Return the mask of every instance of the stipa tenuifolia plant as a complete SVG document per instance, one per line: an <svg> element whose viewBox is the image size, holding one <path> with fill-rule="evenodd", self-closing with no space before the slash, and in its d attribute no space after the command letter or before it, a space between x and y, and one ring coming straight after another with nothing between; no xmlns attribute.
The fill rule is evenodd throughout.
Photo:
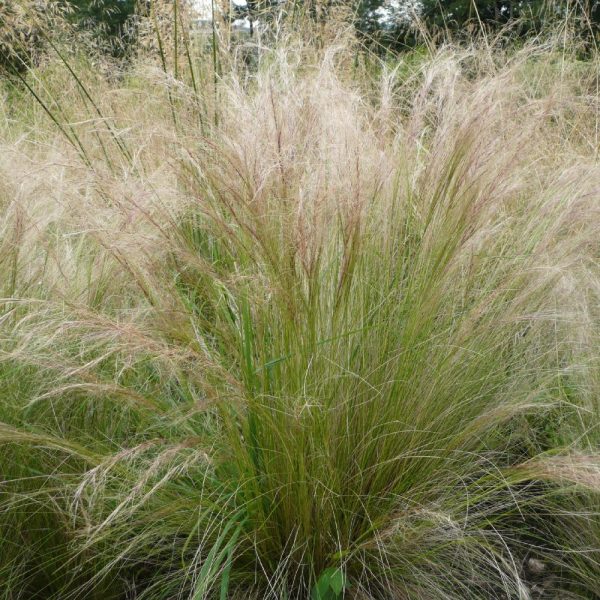
<svg viewBox="0 0 600 600"><path fill-rule="evenodd" d="M598 96L583 95L586 73L556 79L549 88L522 83L534 63L543 78L556 67L553 45L531 47L511 57L497 50L444 48L398 70L356 82L344 68L343 47L316 53L295 46L268 54L250 83L234 73L220 81L220 125L198 124L195 94L146 70L117 90L99 82L94 101L112 127L73 105L72 126L80 144L51 130L32 132L3 151L2 300L2 456L0 586L6 597L105 598L365 598L534 598L537 591L591 598L597 590L597 538L587 532L598 529L597 391L598 191L600 175L593 151ZM139 115L140 98L156 118ZM563 54L560 73L574 68Z"/></svg>

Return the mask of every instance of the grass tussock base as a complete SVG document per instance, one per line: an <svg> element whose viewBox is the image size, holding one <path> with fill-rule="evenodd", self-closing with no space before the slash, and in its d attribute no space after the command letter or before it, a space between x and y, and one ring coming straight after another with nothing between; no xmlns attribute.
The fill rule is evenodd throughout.
<svg viewBox="0 0 600 600"><path fill-rule="evenodd" d="M450 47L407 56L373 74L336 44L317 52L292 43L262 53L255 72L234 68L205 93L145 66L110 83L82 63L75 78L58 61L30 71L25 81L57 119L53 125L33 98L7 96L0 113L0 346L2 389L0 404L0 594L2 598L287 599L335 600L598 598L600 565L599 364L599 194L597 61L581 62L552 42L537 42L516 53L488 46Z"/></svg>

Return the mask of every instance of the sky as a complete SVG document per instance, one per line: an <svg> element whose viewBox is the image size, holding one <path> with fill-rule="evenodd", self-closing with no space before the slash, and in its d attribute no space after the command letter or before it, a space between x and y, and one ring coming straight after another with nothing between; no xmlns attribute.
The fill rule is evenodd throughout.
<svg viewBox="0 0 600 600"><path fill-rule="evenodd" d="M391 24L395 21L411 21L414 12L419 13L421 6L421 0L389 0L381 7L374 11L382 25ZM211 17L211 0L192 0L201 18L209 20ZM246 0L230 0L231 3L238 6L246 6ZM214 0L217 4L220 0Z"/></svg>
<svg viewBox="0 0 600 600"><path fill-rule="evenodd" d="M193 0L195 6L200 15L204 18L209 19L211 14L211 0ZM245 0L231 0L234 5L243 6L247 5Z"/></svg>

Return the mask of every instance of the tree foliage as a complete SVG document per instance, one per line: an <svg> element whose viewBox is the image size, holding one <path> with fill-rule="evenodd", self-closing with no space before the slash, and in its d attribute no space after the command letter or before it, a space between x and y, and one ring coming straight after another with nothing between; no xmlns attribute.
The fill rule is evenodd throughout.
<svg viewBox="0 0 600 600"><path fill-rule="evenodd" d="M578 16L590 35L597 36L600 29L600 0L584 0L574 3L567 0L358 0L357 21L359 32L395 45L414 40L415 25L419 23L423 25L430 31L444 31L456 34L469 33L475 28L493 31L512 23L517 33L525 34L554 22L562 21L567 17Z"/></svg>
<svg viewBox="0 0 600 600"><path fill-rule="evenodd" d="M77 27L92 32L97 40L107 49L114 53L122 53L126 44L131 37L131 32L128 26L136 10L140 0L68 0L71 7L70 19Z"/></svg>

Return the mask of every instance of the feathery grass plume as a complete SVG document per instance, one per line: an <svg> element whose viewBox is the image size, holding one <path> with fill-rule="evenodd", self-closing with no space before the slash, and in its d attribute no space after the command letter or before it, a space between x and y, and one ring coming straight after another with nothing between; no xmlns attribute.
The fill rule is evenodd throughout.
<svg viewBox="0 0 600 600"><path fill-rule="evenodd" d="M41 43L39 28L30 15L32 12L36 16L53 5L45 2L46 6L38 5L32 2L10 2L3 0L0 4L0 74L4 75L14 70L22 71L39 56Z"/></svg>
<svg viewBox="0 0 600 600"><path fill-rule="evenodd" d="M8 119L1 128L0 349L4 396L0 403L0 536L0 591L8 598L245 598L465 599L534 598L539 593L589 598L597 592L598 510L597 312L600 167L596 164L598 97L592 86L594 63L580 63L551 39L514 51L492 46L445 46L372 73L347 67L353 62L343 44L315 48L290 39L268 52L251 76L236 67L221 74L218 123L198 122L198 97L210 104L214 91L139 68L117 83L59 64L29 74L54 99L67 82L84 95L61 110L47 105L64 131L75 131L86 153L42 121L18 137Z"/></svg>

